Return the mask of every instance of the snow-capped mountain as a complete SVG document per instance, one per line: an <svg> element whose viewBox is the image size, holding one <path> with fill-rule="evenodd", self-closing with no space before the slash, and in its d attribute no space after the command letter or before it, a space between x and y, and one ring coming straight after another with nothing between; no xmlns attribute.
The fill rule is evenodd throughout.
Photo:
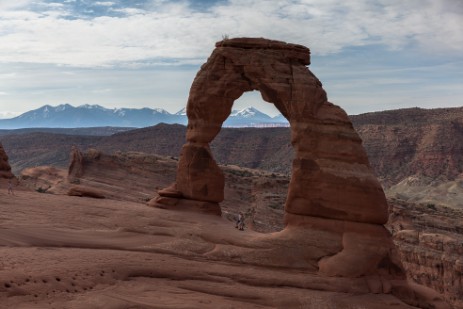
<svg viewBox="0 0 463 309"><path fill-rule="evenodd" d="M232 112L224 124L226 126L255 126L261 124L270 123L272 122L272 118L266 114L261 112L253 107L248 107L241 110L233 110Z"/></svg>
<svg viewBox="0 0 463 309"><path fill-rule="evenodd" d="M8 119L0 119L0 129L35 128L33 127L63 128L90 127L101 127L105 126L120 127L143 127L155 125L159 123L172 123L187 124L186 107L176 113L172 114L161 108L143 108L139 109L127 108L119 108L109 109L99 105L90 105L88 104L75 107L69 104L62 104L57 106L45 105L37 109L29 111L14 118ZM242 127L274 125L284 125L286 122L283 116L283 121L269 116L252 107L249 107L244 109L233 111L224 124L224 126Z"/></svg>
<svg viewBox="0 0 463 309"><path fill-rule="evenodd" d="M233 110L231 114L230 113L230 117L234 117L251 118L263 118L265 119L270 118L268 115L261 112L253 107L247 107L247 108L240 110Z"/></svg>
<svg viewBox="0 0 463 309"><path fill-rule="evenodd" d="M10 119L4 119L0 120L0 128L9 129L33 127L49 127L53 128L58 127L65 128L106 126L125 127L144 127L154 125L161 122L168 123L177 123L177 117L160 108L152 109L148 108L136 109L126 108L108 109L98 105L83 105L76 107L69 104L63 104L56 106L45 105L35 110L29 111L17 117Z"/></svg>

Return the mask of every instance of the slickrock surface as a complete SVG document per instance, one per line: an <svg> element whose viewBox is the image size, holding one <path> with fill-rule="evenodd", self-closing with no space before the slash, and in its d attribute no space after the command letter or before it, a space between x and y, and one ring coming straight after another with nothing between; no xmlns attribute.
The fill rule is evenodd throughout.
<svg viewBox="0 0 463 309"><path fill-rule="evenodd" d="M263 235L249 230L239 231L226 219L215 216L158 209L134 202L76 197L17 190L17 196L12 197L0 192L0 253L2 257L0 268L0 308L262 308L401 308L413 308L391 294L377 294L378 284L363 278L336 278L320 276L306 269L268 267L270 261L257 258L253 252L270 251L280 259L293 258L295 263L302 263L301 256L293 256L290 242L285 244L286 250L274 250L282 245L280 237L266 237L265 243L258 241ZM218 256L216 252L225 249L231 254L227 257ZM400 294L403 290L400 285L394 285L392 293Z"/></svg>
<svg viewBox="0 0 463 309"><path fill-rule="evenodd" d="M231 166L222 166L225 177L225 201L221 203L223 219L219 230L211 231L211 239L223 234L230 229L234 230L235 215L240 211L245 213L247 229L244 233L252 230L270 232L280 231L283 227L284 202L289 180L283 176ZM159 181L157 186L165 186L174 178L176 161L170 158L136 153L108 155L94 151L82 154L84 173L81 178L72 180L84 187L115 192L107 197L108 204L115 205L125 201L137 201L141 203L154 193L150 187L142 184L148 179ZM238 263L244 267L252 265L266 268L270 265L292 262L291 266L277 268L285 271L306 273L308 282L315 278L327 278L313 273L317 266L306 261L328 246L333 244L329 234L314 230L309 238L301 229L269 234L251 233L257 237L252 240L245 234L246 243L245 247L232 245L227 240L203 257L224 263ZM66 172L44 167L28 169L21 179L21 185L38 189L42 192L47 188L46 193L59 193L66 194L69 187L76 185L71 183L64 185L62 180L66 178ZM365 279L372 291L390 291L400 299L410 297L410 291L396 285L397 281L378 280L370 277ZM57 199L62 206L73 201L69 207L75 202L81 203L90 209L100 209L98 205L106 201L86 198L75 199L67 201L64 195ZM178 224L184 228L202 223L194 221L197 215L173 211L172 216L176 213L190 220ZM323 308L330 308L330 302L323 297L312 297L312 303L301 302L301 304L309 304ZM103 224L110 227L113 216L101 215L101 220L108 220ZM135 213L130 213L117 212L114 216L140 217ZM306 246L313 251L310 255L299 250ZM421 301L421 307L428 308L432 301ZM375 308L368 300L364 299L366 308ZM42 194L34 198L34 202L42 196L50 198L51 194ZM144 230L145 222L141 221L137 228ZM406 267L416 270L417 266L405 263ZM60 227L65 227L71 224L64 220ZM418 214L406 220L417 220ZM262 251L271 252L270 259L268 254L262 254ZM340 279L340 282L352 282L347 279ZM85 215L75 214L86 220ZM146 171L140 174L131 171ZM390 302L385 308L394 306ZM216 304L221 301L217 299L212 303ZM112 210L103 208L102 212ZM175 241L183 243L181 238ZM433 282L442 282L441 278ZM405 262L410 257L403 257ZM298 300L291 304L296 306ZM97 220L98 215L92 212ZM243 234L233 234L238 237ZM157 212L152 215L160 216ZM52 186L53 182L59 185ZM61 211L66 212L67 207ZM329 281L333 284L337 281Z"/></svg>

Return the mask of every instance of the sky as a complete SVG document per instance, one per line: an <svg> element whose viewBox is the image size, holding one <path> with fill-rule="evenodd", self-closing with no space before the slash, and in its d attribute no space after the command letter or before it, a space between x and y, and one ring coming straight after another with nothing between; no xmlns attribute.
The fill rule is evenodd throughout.
<svg viewBox="0 0 463 309"><path fill-rule="evenodd" d="M170 112L176 112L186 105L189 89L196 73L212 51L216 42L226 37L261 37L305 45L311 49L312 55L310 69L322 82L330 101L342 107L350 114L411 107L433 108L463 106L463 0L197 0L122 0L100 1L78 0L47 1L33 0L0 0L0 118L9 118L47 104L54 106L65 103L73 105L98 104L108 108L163 108ZM253 106L273 116L277 113L273 105L263 101L258 92L246 93L234 103L235 109Z"/></svg>

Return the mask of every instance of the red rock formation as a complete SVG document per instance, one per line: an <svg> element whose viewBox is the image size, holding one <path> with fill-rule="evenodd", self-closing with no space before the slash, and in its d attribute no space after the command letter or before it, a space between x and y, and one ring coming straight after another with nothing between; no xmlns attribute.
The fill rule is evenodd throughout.
<svg viewBox="0 0 463 309"><path fill-rule="evenodd" d="M79 186L67 183L61 184L66 179L67 171L59 171L51 167L33 168L22 172L22 185L30 184L29 188L49 188L45 192L58 194L60 199L54 202L60 205L87 203L85 207L79 207L87 216L100 217L94 215L97 207L102 219L118 218L125 223L117 225L127 227L125 220L129 218L144 233L155 226L162 238L166 236L166 230L184 230L181 235L171 235L172 239L166 242L164 238L160 244L162 253L165 249L164 244L177 248L182 255L203 261L218 259L221 266L230 261L249 275L249 269L276 270L284 274L279 276L280 283L274 279L252 279L265 287L288 286L287 276L298 272L303 279L302 283L304 299L312 288L325 295L329 291L337 291L337 298L344 299L339 293L353 293L361 300L362 308L376 308L366 298L381 299L390 298L390 305L384 305L378 308L389 308L394 303L397 308L409 308L390 295L374 295L378 293L392 294L422 308L431 308L432 298L440 296L425 291L431 301L411 299L414 295L403 282L389 282L388 276L378 275L355 278L336 278L321 276L317 271L324 266L325 257L335 254L345 248L334 260L342 260L338 263L332 263L331 273L340 270L345 273L343 258L355 260L348 270L355 274L358 266L376 268L376 253L372 256L367 250L385 252L384 244L375 241L374 234L385 232L375 229L374 225L312 217L306 217L307 221L300 226L288 226L283 232L264 235L251 230L256 227L260 230L278 231L283 228L283 202L289 182L287 178L256 170L242 169L235 166L222 166L226 179L225 199L221 206L224 218L231 220L238 210L245 212L247 229L243 232L234 229L232 223L214 216L202 216L146 210L140 205L124 206L124 214L112 207L117 200L139 202L145 201L153 194L152 187L164 187L174 180L176 163L175 159L139 153L118 153L109 155L92 150L82 154L85 173L81 178L75 179ZM420 215L423 211L417 210L412 217L400 210L390 223L399 228L398 219L407 230L395 233L401 259L411 278L442 293L457 306L461 291L461 267L458 243L462 230L458 221L458 213L442 213L440 207L435 222L442 225L441 229L455 226L454 240L442 242L429 241L442 237L428 238L436 230L422 230L410 233L421 234L417 241L411 237L405 237L413 227L402 221L415 220L423 229L431 227L427 216ZM93 191L107 198L108 209L93 206L101 202L96 200L85 202L75 200L67 201L63 197L73 187L78 196ZM363 254L359 256L359 248L351 243L361 236L342 232L347 228L363 232ZM393 272L395 266L386 259L380 261L381 268ZM170 207L184 209L196 202L182 199L185 203ZM50 203L47 193L45 200L38 204L45 215L49 211L42 202ZM177 228L165 222L163 216L167 216L176 222ZM301 268L289 272L280 266ZM433 266L443 264L444 271ZM241 263L247 263L261 267L250 267ZM180 217L187 218L187 221L178 221ZM165 268L165 264L159 263L161 269ZM170 188L171 192L175 195L175 188ZM143 215L135 213L137 208ZM152 272L153 268L143 265ZM114 228L111 223L106 228ZM342 309L348 305L338 305ZM201 218L197 222L192 218ZM198 224L204 227L198 230ZM452 255L447 254L456 249ZM140 218L146 221L140 223Z"/></svg>
<svg viewBox="0 0 463 309"><path fill-rule="evenodd" d="M83 166L83 158L82 154L77 147L73 146L71 151L69 168L68 169L68 178L70 179L82 177L83 173L84 173Z"/></svg>
<svg viewBox="0 0 463 309"><path fill-rule="evenodd" d="M359 138L345 112L339 107L329 103L321 83L307 67L310 62L310 52L308 48L298 45L263 39L240 38L218 42L211 56L198 73L191 87L187 108L188 119L187 142L182 148L177 174L176 184L159 192L160 197L150 202L154 207L173 208L179 205L193 209L203 208L220 214L218 203L223 200L224 176L212 157L209 144L220 131L222 124L231 113L233 102L247 91L259 90L264 100L273 104L291 123L292 144L295 150L295 157L293 161L292 176L285 208L286 231L292 227L301 227L305 230L317 230L330 235L330 240L339 245L334 252L330 249L317 257L319 272L330 275L354 277L374 273L379 263L387 257L392 247L391 237L383 226L388 216L385 196L369 165L367 156Z"/></svg>
<svg viewBox="0 0 463 309"><path fill-rule="evenodd" d="M416 176L422 179L428 178L440 182L456 179L463 176L463 158L461 154L463 150L463 108L422 109L412 108L357 115L351 117L353 122L363 141L373 167L381 179L385 188L392 186L411 176Z"/></svg>
<svg viewBox="0 0 463 309"><path fill-rule="evenodd" d="M463 211L457 208L453 209L448 207L431 204L416 204L408 203L398 200L390 200L391 210L390 218L388 225L391 230L407 275L412 280L440 292L456 308L463 308L463 223L461 219L463 215Z"/></svg>
<svg viewBox="0 0 463 309"><path fill-rule="evenodd" d="M11 172L11 168L8 162L8 157L4 149L2 144L0 142L0 178L10 178L14 177L13 173Z"/></svg>

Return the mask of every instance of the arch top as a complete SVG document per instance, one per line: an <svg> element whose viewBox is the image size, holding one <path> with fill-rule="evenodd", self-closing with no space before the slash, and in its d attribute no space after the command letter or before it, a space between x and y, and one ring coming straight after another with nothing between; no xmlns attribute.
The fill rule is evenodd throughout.
<svg viewBox="0 0 463 309"><path fill-rule="evenodd" d="M225 39L221 41L215 43L216 48L225 47L234 48L249 49L272 50L284 50L286 57L297 60L305 65L310 65L310 49L302 45L298 44L287 43L282 41L273 40L262 38L233 38L231 39Z"/></svg>

